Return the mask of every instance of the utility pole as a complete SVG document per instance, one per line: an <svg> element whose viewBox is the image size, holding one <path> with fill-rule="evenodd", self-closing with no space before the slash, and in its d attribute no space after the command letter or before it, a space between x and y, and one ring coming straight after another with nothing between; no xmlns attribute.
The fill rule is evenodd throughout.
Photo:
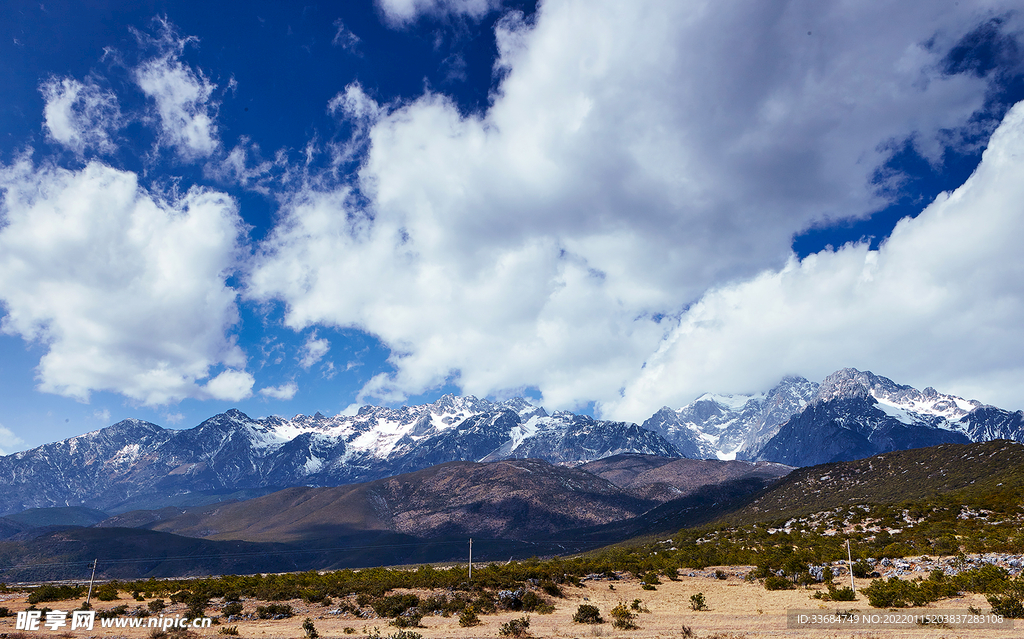
<svg viewBox="0 0 1024 639"><path fill-rule="evenodd" d="M848 566L850 574L851 584L851 589L855 591L855 585L853 571L853 567L852 556L850 546L850 541L848 537L847 541L848 559Z"/></svg>
<svg viewBox="0 0 1024 639"><path fill-rule="evenodd" d="M469 540L469 570L468 579L470 583L472 579L472 537Z"/></svg>
<svg viewBox="0 0 1024 639"><path fill-rule="evenodd" d="M91 594L93 590L93 587L95 576L97 566L98 558L94 559L94 564L92 568L92 573L88 590L87 599L85 603L87 608L90 604L91 598Z"/></svg>

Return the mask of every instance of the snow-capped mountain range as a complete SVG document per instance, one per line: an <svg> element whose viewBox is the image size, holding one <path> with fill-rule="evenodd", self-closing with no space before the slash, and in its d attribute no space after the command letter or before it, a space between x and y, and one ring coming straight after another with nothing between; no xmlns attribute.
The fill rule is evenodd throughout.
<svg viewBox="0 0 1024 639"><path fill-rule="evenodd" d="M453 461L492 461L514 458L537 458L570 466L627 452L661 456L779 462L793 467L860 458L882 452L947 443L968 443L1002 438L1024 441L1024 412L1011 412L928 389L921 391L866 372L843 368L817 384L799 377L787 377L767 392L754 395L704 395L680 409L662 408L640 426L633 423L605 421L561 410L550 414L521 397L499 402L447 395L431 404L393 408L364 405L356 415L251 418L235 409L213 417L189 430L174 430L137 420L126 420L101 430L0 458L0 488L5 496L0 515L35 507L82 505L112 512L176 505L191 505L262 495L287 486L331 486L373 480Z"/></svg>
<svg viewBox="0 0 1024 639"><path fill-rule="evenodd" d="M788 377L766 393L747 395L704 395L680 409L662 408L642 426L665 437L689 457L771 461L797 466L855 459L883 452L947 443L963 443L1005 439L1024 441L1024 412L1011 412L926 388L922 391L867 372L846 368L829 375L820 385L800 377Z"/></svg>
<svg viewBox="0 0 1024 639"><path fill-rule="evenodd" d="M81 505L113 512L170 505L190 505L259 495L292 485L333 486L377 479L453 461L483 461L531 457L557 463L579 463L627 452L679 458L681 453L665 439L634 424L599 420L563 411L550 414L520 398L499 402L447 395L431 404L397 408L365 406L354 416L299 415L291 419L274 416L255 420L235 409L216 416L189 430L172 430L138 420L126 420L94 432L0 458L0 484L5 498L0 506L0 515L35 507Z"/></svg>
<svg viewBox="0 0 1024 639"><path fill-rule="evenodd" d="M677 411L665 406L642 424L644 428L660 434L673 443L687 456L711 459L745 459L748 451L755 450L777 433L782 424L804 409L816 392L818 385L801 377L787 377L768 392L754 395L719 395L707 393Z"/></svg>

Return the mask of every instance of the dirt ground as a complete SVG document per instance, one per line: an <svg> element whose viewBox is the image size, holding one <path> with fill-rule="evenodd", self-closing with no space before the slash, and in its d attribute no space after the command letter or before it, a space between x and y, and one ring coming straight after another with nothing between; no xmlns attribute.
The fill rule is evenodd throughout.
<svg viewBox="0 0 1024 639"><path fill-rule="evenodd" d="M871 608L862 594L857 601L828 603L812 598L815 590L767 591L758 583L748 583L735 576L736 568L725 568L729 575L724 581L710 576L682 576L677 582L664 581L655 591L643 590L637 580L587 581L582 588L565 587L565 599L554 599L555 612L546 615L530 614L529 636L579 638L596 637L642 639L666 637L733 639L741 637L797 637L801 638L852 637L913 637L919 639L952 639L960 637L1008 638L1021 636L1023 630L906 625L900 628L830 629L787 628L787 610L801 610L824 614L841 610L884 615L887 611ZM384 619L367 619L329 613L333 606L310 605L296 599L287 603L294 607L295 617L279 620L243 620L196 631L200 637L228 637L220 632L226 626L236 626L240 637L251 639L303 638L302 621L309 616L322 638L348 637L363 638L378 627L381 638L399 632ZM524 614L506 613L480 616L481 626L460 628L457 617L426 616L421 623L426 627L412 629L426 638L497 638L501 624ZM52 633L48 630L16 632L14 616L0 618L0 638L67 637L150 637L151 629L103 629L97 620L94 630ZM636 620L639 630L614 630L609 612L619 602L631 603L639 598L649 612L640 612ZM966 612L969 605L987 612L989 606L981 595L967 595L961 598L940 601L931 608ZM596 625L575 624L571 619L581 602L597 606L607 623ZM0 605L15 613L28 607L24 595L0 595ZM690 596L702 592L709 609L701 612L691 610ZM47 602L48 607L65 610L79 606L79 602ZM127 597L119 601L102 603L93 608L102 609L125 603L137 604ZM165 617L183 612L183 604L166 608ZM246 613L254 609L258 602L244 601ZM858 587L869 584L865 579ZM1024 619L1018 625L1024 630Z"/></svg>

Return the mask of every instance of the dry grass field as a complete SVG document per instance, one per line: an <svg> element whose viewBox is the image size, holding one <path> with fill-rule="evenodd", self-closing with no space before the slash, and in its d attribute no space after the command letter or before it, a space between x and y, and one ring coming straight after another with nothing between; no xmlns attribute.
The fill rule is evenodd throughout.
<svg viewBox="0 0 1024 639"><path fill-rule="evenodd" d="M722 581L711 576L682 576L678 582L663 581L655 591L643 590L637 580L587 581L582 588L565 587L565 599L555 599L553 614L530 614L529 637L596 637L641 639L675 637L730 639L742 637L879 637L913 637L917 639L953 639L959 637L1009 638L1021 636L1021 630L965 629L910 625L898 630L885 628L826 630L787 629L787 609L817 610L824 613L842 609L885 613L871 608L863 596L854 602L827 603L813 598L814 590L767 591L759 584L746 582L733 574L747 569L725 568L730 577ZM365 637L378 628L381 638L399 632L384 619L368 619L329 613L333 606L310 605L298 600L290 601L296 616L279 620L244 620L197 631L194 636L227 638L222 632L226 625L237 626L238 637L253 639L303 638L302 621L311 618L320 637ZM508 612L480 616L481 626L461 628L457 617L427 616L421 621L424 627L412 629L425 639L498 637L501 624L525 614ZM95 630L53 633L46 630L19 633L15 628L15 617L0 618L0 637L128 637L149 638L151 629L101 629L98 621ZM631 604L637 598L649 612L638 612L635 630L614 630L609 612L620 602ZM939 601L934 608L967 610L969 605L985 610L989 607L981 595L966 595L962 598ZM595 625L573 623L572 616L582 602L598 607L606 623ZM28 607L24 595L4 595L0 604L15 612ZM690 597L702 592L710 609L698 612L691 609ZM45 604L59 610L78 606L78 601ZM100 610L122 603L134 603L130 598L94 606ZM181 614L185 606L176 604L163 612L167 615ZM256 601L245 601L245 612L255 609ZM703 574L713 575L714 566ZM422 597L431 593L414 591ZM866 579L857 586L867 586Z"/></svg>

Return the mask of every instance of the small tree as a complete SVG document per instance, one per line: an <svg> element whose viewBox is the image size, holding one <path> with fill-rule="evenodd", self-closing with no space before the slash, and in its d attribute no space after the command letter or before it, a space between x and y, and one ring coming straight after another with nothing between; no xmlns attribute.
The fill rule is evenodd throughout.
<svg viewBox="0 0 1024 639"><path fill-rule="evenodd" d="M704 611L708 610L708 608L705 597L702 593L697 593L690 596L690 605L692 610L697 611Z"/></svg>
<svg viewBox="0 0 1024 639"><path fill-rule="evenodd" d="M302 624L302 628L304 632L307 639L319 639L319 634L312 620L307 617Z"/></svg>
<svg viewBox="0 0 1024 639"><path fill-rule="evenodd" d="M469 605L464 608L460 613L459 618L459 625L463 627L470 627L480 625L481 622L473 606Z"/></svg>

